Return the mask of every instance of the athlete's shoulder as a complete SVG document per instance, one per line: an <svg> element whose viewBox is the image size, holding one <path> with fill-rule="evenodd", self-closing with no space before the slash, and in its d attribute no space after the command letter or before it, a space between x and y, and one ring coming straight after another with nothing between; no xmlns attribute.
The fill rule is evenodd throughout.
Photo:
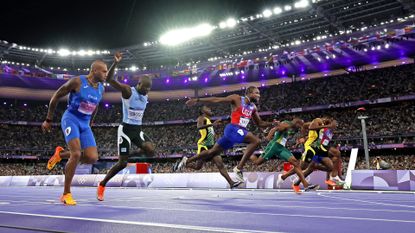
<svg viewBox="0 0 415 233"><path fill-rule="evenodd" d="M73 77L66 82L65 85L71 89L74 90L72 89L77 89L81 86L82 82L80 76L75 76L77 77Z"/></svg>
<svg viewBox="0 0 415 233"><path fill-rule="evenodd" d="M201 115L200 114L197 118L197 120L203 119L204 121L205 117L206 116Z"/></svg>
<svg viewBox="0 0 415 233"><path fill-rule="evenodd" d="M235 100L239 99L240 101L241 97L241 96L237 94L232 94L226 97L229 98L233 100Z"/></svg>
<svg viewBox="0 0 415 233"><path fill-rule="evenodd" d="M67 81L70 82L81 83L82 82L81 77L82 76L76 76L71 78Z"/></svg>

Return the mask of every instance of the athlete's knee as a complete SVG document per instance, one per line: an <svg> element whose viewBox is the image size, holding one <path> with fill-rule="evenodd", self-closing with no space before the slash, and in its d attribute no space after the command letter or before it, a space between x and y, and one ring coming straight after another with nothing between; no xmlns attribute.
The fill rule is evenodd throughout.
<svg viewBox="0 0 415 233"><path fill-rule="evenodd" d="M153 143L147 143L143 144L143 147L142 147L144 151L147 156L153 157L155 153L155 147Z"/></svg>
<svg viewBox="0 0 415 233"><path fill-rule="evenodd" d="M216 167L220 170L225 168L224 163L220 160L215 160Z"/></svg>
<svg viewBox="0 0 415 233"><path fill-rule="evenodd" d="M330 155L337 159L338 158L340 158L341 154L340 150L339 150L336 148L330 148L329 153Z"/></svg>
<svg viewBox="0 0 415 233"><path fill-rule="evenodd" d="M300 163L298 160L293 157L289 159L289 162L295 167L301 168Z"/></svg>
<svg viewBox="0 0 415 233"><path fill-rule="evenodd" d="M256 157L255 155L256 159L252 162L256 165L260 165L265 161L263 157Z"/></svg>
<svg viewBox="0 0 415 233"><path fill-rule="evenodd" d="M72 150L71 152L70 150L70 155L71 159L80 160L82 154L80 150Z"/></svg>
<svg viewBox="0 0 415 233"><path fill-rule="evenodd" d="M258 146L260 145L261 141L258 137L255 136L252 142L253 145Z"/></svg>
<svg viewBox="0 0 415 233"><path fill-rule="evenodd" d="M98 154L91 154L87 156L86 156L84 160L83 159L83 163L89 164L93 164L97 162L98 160Z"/></svg>
<svg viewBox="0 0 415 233"><path fill-rule="evenodd" d="M214 148L208 150L204 153L207 153L208 157L213 157L219 154L220 152L220 150L219 149L214 147Z"/></svg>

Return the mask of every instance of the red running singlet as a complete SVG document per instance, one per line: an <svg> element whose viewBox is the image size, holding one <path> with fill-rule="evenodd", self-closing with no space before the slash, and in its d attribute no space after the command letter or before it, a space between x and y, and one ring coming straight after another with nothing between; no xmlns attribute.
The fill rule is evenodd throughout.
<svg viewBox="0 0 415 233"><path fill-rule="evenodd" d="M249 123L255 110L255 104L251 103L247 104L245 102L245 97L241 97L241 106L235 109L231 114L231 123L235 125L238 125L244 128L246 128Z"/></svg>

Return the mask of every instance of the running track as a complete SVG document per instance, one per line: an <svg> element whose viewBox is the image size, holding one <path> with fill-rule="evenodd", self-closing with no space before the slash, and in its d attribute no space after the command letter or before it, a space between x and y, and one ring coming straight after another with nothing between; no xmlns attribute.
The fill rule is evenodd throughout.
<svg viewBox="0 0 415 233"><path fill-rule="evenodd" d="M339 192L319 191L297 195L291 192L284 192L261 190L213 190L163 189L107 188L104 202L98 202L95 198L95 188L73 188L72 193L78 202L78 206L65 206L58 202L58 198L62 191L63 187L1 187L0 192L0 232L122 232L254 232L331 232L340 233L361 232L368 233L415 232L415 193Z"/></svg>

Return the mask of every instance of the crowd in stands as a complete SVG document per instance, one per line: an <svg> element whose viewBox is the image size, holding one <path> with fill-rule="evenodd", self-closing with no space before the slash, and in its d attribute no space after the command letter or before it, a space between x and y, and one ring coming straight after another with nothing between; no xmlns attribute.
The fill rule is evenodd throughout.
<svg viewBox="0 0 415 233"><path fill-rule="evenodd" d="M364 100L415 94L415 64L353 73L345 75L308 80L261 88L261 99L259 107L260 111L277 111L283 109L324 104L339 104L349 101ZM357 117L360 113L369 117L366 121L369 146L380 144L407 143L415 143L415 106L413 100L386 104L365 106L367 111L358 113L352 108L334 106L328 110L292 113L264 116L265 120L277 119L281 120L296 117L309 121L317 117L328 116L334 117L338 123L334 138L335 142L343 146L350 146L362 145L361 132L361 124ZM49 157L57 145L65 146L60 126L54 126L50 134L41 133L40 124L45 118L48 103L44 102L9 100L2 100L0 104L0 132L0 158L10 158L23 155L39 157L43 159ZM143 127L144 132L152 139L156 146L156 155L160 158L174 154L194 154L199 136L195 123L189 122L184 124L172 125L152 125ZM197 119L199 107L189 108L185 106L184 101L171 100L167 101L150 103L144 115L144 122ZM97 127L93 127L100 157L117 156L117 127ZM121 104L115 104L108 107L101 106L94 123L119 123L121 118ZM31 164L10 165L1 165L1 171L8 175L13 170L19 174L42 173L44 169L37 169L38 163ZM221 136L227 117L230 113L230 106L225 104L219 104L212 107L216 116L224 116L224 123L216 128L217 137ZM391 163L392 167L401 169L410 168L414 163L404 163L413 160L413 156L394 159ZM259 168L252 168L252 170L269 171L278 169L281 165L278 161L272 161ZM168 172L172 165L162 162L153 165L153 171ZM56 111L54 122L58 123L67 103L61 102ZM13 125L5 121L21 121L36 122L37 125ZM266 135L266 130L251 126L251 130L262 138ZM216 170L215 166L211 164L203 168L205 172ZM230 160L226 163L229 169L235 165L236 161ZM363 161L359 161L358 166L365 166ZM295 140L291 140L291 145L295 144ZM243 90L235 93L243 94ZM251 170L251 165L246 166Z"/></svg>
<svg viewBox="0 0 415 233"><path fill-rule="evenodd" d="M415 94L415 81L410 77L415 77L415 64L393 67L359 72L330 77L307 80L261 88L261 98L259 106L259 111L277 111L283 109L318 105L325 104L341 104L347 102L361 100L373 100L379 98L401 96ZM197 107L190 108L185 106L185 100L169 100L171 101L154 102L150 102L144 116L144 122L164 121L173 120L187 120L196 118L199 110ZM47 110L48 102L10 101L5 101L6 103L0 104L0 115L2 121L25 121L40 122L44 120ZM121 102L107 107L101 106L94 123L109 123L120 122L121 116ZM216 115L221 116L226 116L230 115L230 109L228 105L224 104L216 104L213 109ZM57 108L55 120L59 119L66 107L66 103L61 102ZM243 90L234 93L243 94ZM23 103L27 103L26 107Z"/></svg>
<svg viewBox="0 0 415 233"><path fill-rule="evenodd" d="M47 170L46 167L46 163L42 162L34 162L30 163L26 162L16 163L2 163L4 162L0 163L0 176L13 176L34 175L62 175L64 171L64 167L60 165L58 165L51 171Z"/></svg>
<svg viewBox="0 0 415 233"><path fill-rule="evenodd" d="M410 143L414 142L415 130L415 107L414 102L403 102L398 105L374 107L368 108L365 114L369 116L366 123L367 127L367 133L370 145L381 144L406 143ZM58 145L65 146L64 139L60 127L54 126L51 133L43 134L39 126L21 126L2 124L0 126L0 156L5 155L13 155L13 153L20 153L26 155L47 155ZM192 153L196 147L196 143L199 137L199 135L194 122L189 124L154 126L147 126L143 127L144 132L149 136L156 145L157 153L158 157L179 153L183 154ZM314 118L329 115L335 118L338 123L338 127L335 132L335 141L342 145L361 145L361 124L354 109L333 109L329 111L310 112L287 115L267 117L270 119L275 118L279 120L288 119L294 116L302 118L306 121L310 121ZM101 157L115 156L117 151L117 127L93 127L93 131ZM266 133L261 129L251 125L253 132L263 138ZM225 123L215 129L217 137L221 137Z"/></svg>

